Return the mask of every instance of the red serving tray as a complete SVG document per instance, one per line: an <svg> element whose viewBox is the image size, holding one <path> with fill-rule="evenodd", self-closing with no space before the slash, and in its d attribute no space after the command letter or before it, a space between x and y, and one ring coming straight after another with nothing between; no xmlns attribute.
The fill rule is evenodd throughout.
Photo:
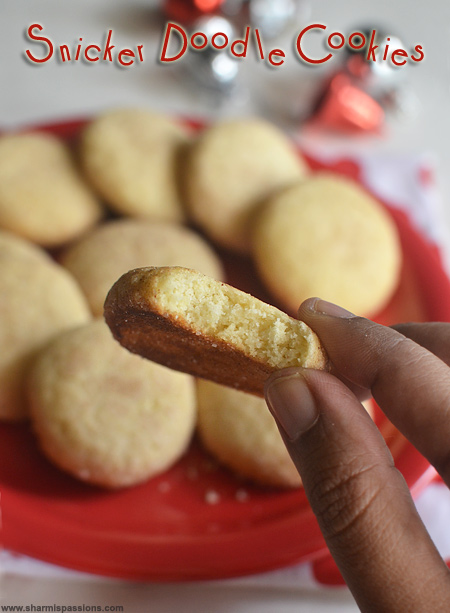
<svg viewBox="0 0 450 613"><path fill-rule="evenodd" d="M139 486L119 491L106 491L79 482L55 468L40 454L28 425L0 424L0 478L3 545L8 549L63 566L93 573L130 579L168 581L223 578L265 571L327 555L327 548L303 491L282 491L258 487L240 480L227 470L215 464L195 440L188 452L170 471ZM450 285L437 249L414 228L404 213L388 206L398 229L403 250L404 262L399 286L389 305L375 318L382 324L391 324L402 321L450 321ZM435 475L428 463L377 409L375 419L388 444L397 465L414 494ZM229 279L234 284L263 298L267 298L248 259L222 253ZM39 127L69 140L75 139L85 121L75 121ZM313 170L328 168L358 178L358 167L352 162L342 160L331 167L309 158Z"/></svg>

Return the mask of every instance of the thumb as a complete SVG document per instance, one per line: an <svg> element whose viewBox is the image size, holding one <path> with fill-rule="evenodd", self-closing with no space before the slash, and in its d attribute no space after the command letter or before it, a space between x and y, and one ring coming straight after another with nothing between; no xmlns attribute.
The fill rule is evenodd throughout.
<svg viewBox="0 0 450 613"><path fill-rule="evenodd" d="M286 369L273 374L266 384L266 399L292 458L302 478L305 490L328 546L358 604L363 611L397 612L426 610L441 611L450 594L448 570L435 548L418 515L403 477L396 469L391 455L380 433L365 410L350 390L338 379L329 373L302 369Z"/></svg>

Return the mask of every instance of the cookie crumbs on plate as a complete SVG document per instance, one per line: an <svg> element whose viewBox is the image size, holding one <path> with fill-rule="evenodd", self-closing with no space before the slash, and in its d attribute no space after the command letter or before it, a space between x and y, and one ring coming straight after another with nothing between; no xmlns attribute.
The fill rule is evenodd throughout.
<svg viewBox="0 0 450 613"><path fill-rule="evenodd" d="M240 488L241 489L236 490L235 495L235 499L239 502L243 502L248 500L249 496L248 492L244 489Z"/></svg>
<svg viewBox="0 0 450 613"><path fill-rule="evenodd" d="M169 482L165 481L159 483L157 488L159 492L163 493L167 493L171 489L171 485Z"/></svg>
<svg viewBox="0 0 450 613"><path fill-rule="evenodd" d="M206 491L205 496L205 502L210 505L213 505L218 504L220 500L220 496L217 491L210 489Z"/></svg>

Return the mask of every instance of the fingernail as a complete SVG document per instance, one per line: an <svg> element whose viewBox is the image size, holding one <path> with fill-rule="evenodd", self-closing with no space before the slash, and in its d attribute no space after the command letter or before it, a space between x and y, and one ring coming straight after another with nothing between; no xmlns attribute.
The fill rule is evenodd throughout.
<svg viewBox="0 0 450 613"><path fill-rule="evenodd" d="M317 298L311 305L312 310L318 313L323 314L334 317L345 318L350 318L355 316L354 314L347 310L333 303Z"/></svg>
<svg viewBox="0 0 450 613"><path fill-rule="evenodd" d="M294 441L303 433L310 429L318 419L319 413L314 398L311 393L302 374L299 372L290 376L274 378L269 384L266 390L266 397L270 410L285 433L289 440Z"/></svg>

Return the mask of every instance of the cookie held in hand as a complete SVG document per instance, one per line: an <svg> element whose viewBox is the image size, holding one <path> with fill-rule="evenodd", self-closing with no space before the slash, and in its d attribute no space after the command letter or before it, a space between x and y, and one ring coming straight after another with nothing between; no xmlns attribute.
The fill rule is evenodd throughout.
<svg viewBox="0 0 450 613"><path fill-rule="evenodd" d="M205 274L220 279L224 276L220 261L212 249L201 236L188 228L174 223L122 218L101 225L68 247L62 255L61 263L74 275L87 298L92 311L95 316L101 317L106 296L112 284L123 274L131 269L146 266L166 266L179 265L199 270Z"/></svg>
<svg viewBox="0 0 450 613"><path fill-rule="evenodd" d="M193 270L179 267L149 267L130 271L121 277L110 290L105 303L105 318L115 338L130 351L171 368L182 371L257 395L262 395L265 381L273 371L286 367L302 367L324 369L328 361L317 336L305 323L296 320L275 308L233 287L215 280Z"/></svg>

